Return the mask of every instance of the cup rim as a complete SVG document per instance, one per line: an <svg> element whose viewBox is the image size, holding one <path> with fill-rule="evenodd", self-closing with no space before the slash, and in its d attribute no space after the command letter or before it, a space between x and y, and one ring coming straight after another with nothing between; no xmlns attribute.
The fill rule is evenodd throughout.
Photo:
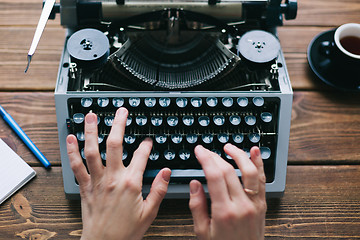
<svg viewBox="0 0 360 240"><path fill-rule="evenodd" d="M340 34L344 28L353 27L359 28L359 32L360 30L360 24L356 23L347 23L338 27L335 32L334 36L334 40L336 45L340 50L342 52L348 56L352 58L360 60L360 55L354 54L348 51L344 48L342 46L340 43Z"/></svg>

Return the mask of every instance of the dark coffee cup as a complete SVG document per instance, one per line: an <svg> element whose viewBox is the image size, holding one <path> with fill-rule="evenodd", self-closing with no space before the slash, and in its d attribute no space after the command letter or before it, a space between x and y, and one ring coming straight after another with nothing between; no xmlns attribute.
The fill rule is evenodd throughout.
<svg viewBox="0 0 360 240"><path fill-rule="evenodd" d="M334 34L334 39L330 41L326 41L322 42L319 49L321 54L325 55L335 64L343 66L347 66L351 67L360 64L360 24L354 23L347 23L337 28Z"/></svg>

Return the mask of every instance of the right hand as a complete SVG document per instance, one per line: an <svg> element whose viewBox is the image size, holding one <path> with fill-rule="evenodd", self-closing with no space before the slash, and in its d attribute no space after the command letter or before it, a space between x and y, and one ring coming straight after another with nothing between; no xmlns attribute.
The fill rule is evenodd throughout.
<svg viewBox="0 0 360 240"><path fill-rule="evenodd" d="M225 152L234 159L242 174L243 187L240 182L233 167L218 155L200 146L195 147L195 154L203 169L207 180L208 189L211 200L211 217L209 216L207 202L203 187L199 181L193 179L190 183L190 200L189 204L194 220L194 229L196 234L200 240L234 239L249 240L257 240L264 239L265 217L266 212L265 183L266 181L260 151L258 147L253 147L250 152L251 156L251 161L245 152L230 144L226 144L224 148Z"/></svg>

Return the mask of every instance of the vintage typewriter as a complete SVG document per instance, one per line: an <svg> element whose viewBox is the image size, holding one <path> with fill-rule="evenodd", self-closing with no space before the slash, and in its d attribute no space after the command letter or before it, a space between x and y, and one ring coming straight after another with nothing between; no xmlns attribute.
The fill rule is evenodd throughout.
<svg viewBox="0 0 360 240"><path fill-rule="evenodd" d="M280 44L276 34L276 27L282 25L283 15L288 20L296 17L297 1L259 0L146 1L130 0L126 1L62 0L53 7L53 13L60 12L62 25L68 29L56 84L55 97L64 186L68 198L79 197L78 185L70 167L65 144L66 137L69 133L76 134L83 159L84 135L84 116L90 111L98 114L99 146L103 162L106 166L106 149L105 144L117 108L124 106L129 110L124 146L123 162L127 165L138 145L147 135L153 139L154 144L144 176L144 194L148 193L151 182L158 171L165 166L172 168L172 177L167 198L188 198L188 184L191 179L198 179L206 184L203 172L194 155L193 148L200 144L217 153L236 167L233 160L223 152L223 146L229 142L248 152L252 146L259 146L265 167L267 196L278 197L284 193L292 102L292 90ZM236 170L240 178L240 170Z"/></svg>

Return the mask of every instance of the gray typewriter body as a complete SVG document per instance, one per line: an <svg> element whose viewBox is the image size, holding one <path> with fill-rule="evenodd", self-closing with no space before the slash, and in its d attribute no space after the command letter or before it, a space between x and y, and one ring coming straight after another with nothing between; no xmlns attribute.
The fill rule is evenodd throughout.
<svg viewBox="0 0 360 240"><path fill-rule="evenodd" d="M154 145L144 176L143 195L149 192L152 179L161 168L166 166L172 169L172 178L166 198L189 198L188 182L192 179L198 179L204 183L206 190L206 179L192 151L198 143L217 153L236 167L232 159L223 152L222 147L229 142L247 151L253 146L260 146L267 178L266 191L268 197L281 197L285 189L288 150L293 93L281 47L276 37L276 26L280 25L281 7L285 9L286 5L275 1L224 1L212 3L212 1L155 1L140 12L137 7L140 1L116 2L79 1L61 0L61 22L68 30L60 63L55 92L55 99L64 187L67 198L79 198L79 188L70 166L66 148L66 137L70 132L77 136L80 149L83 149L83 118L89 110L99 115L99 144L103 163L107 164L105 144L116 109L124 105L129 111L128 124L124 141L124 163L129 164L132 153L145 136L153 137ZM84 40L80 51L90 47L95 60L84 59L72 51L77 40ZM242 38L245 43L255 38L255 54L244 49L241 44ZM98 40L96 34L108 44L109 50L94 49L102 40ZM84 17L81 11L90 6L95 14ZM225 4L235 4L241 13L234 17L235 7L226 8ZM255 7L261 9L262 13L249 18ZM212 17L201 22L207 11L211 11ZM97 29L94 37L91 31L82 33L78 30ZM148 9L154 8L155 15L147 16ZM182 16L190 18L185 25ZM155 20L165 13L166 17L161 20ZM200 5L203 12L196 15ZM224 5L223 10L213 10ZM217 17L222 24L217 25ZM255 56L264 50L260 57ZM128 16L121 12L132 13ZM241 177L240 170L235 171ZM148 22L143 25L140 20Z"/></svg>

